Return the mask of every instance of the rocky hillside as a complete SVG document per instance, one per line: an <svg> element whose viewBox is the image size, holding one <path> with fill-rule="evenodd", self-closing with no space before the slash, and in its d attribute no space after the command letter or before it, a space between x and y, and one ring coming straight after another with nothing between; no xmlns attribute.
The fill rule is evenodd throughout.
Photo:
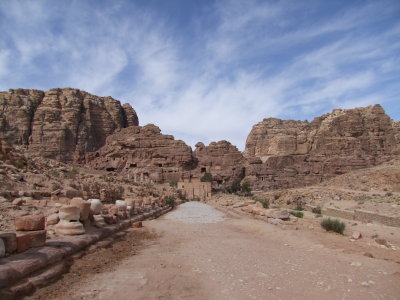
<svg viewBox="0 0 400 300"><path fill-rule="evenodd" d="M100 170L120 173L132 179L136 182L154 182L171 181L175 182L179 181L185 172L195 168L195 163L193 157L191 148L180 140L175 140L173 136L161 134L161 130L155 125L150 124L145 126L135 126L122 129L117 131L108 137L104 146L88 158L89 161L88 166Z"/></svg>
<svg viewBox="0 0 400 300"><path fill-rule="evenodd" d="M14 145L25 145L31 155L55 159L64 162L78 162L83 160L85 153L95 151L104 145L107 136L121 128L138 125L138 117L132 107L128 103L122 106L120 102L110 97L98 97L77 89L66 88L64 89L53 89L46 92L37 90L19 89L6 92L0 92L0 139Z"/></svg>
<svg viewBox="0 0 400 300"><path fill-rule="evenodd" d="M317 183L324 179L356 169L373 166L388 160L400 153L399 140L399 126L388 117L380 105L376 105L363 108L350 109L346 110L337 109L330 113L316 118L310 123L306 121L285 121L277 119L265 119L254 126L248 137L244 154L249 163L246 172L247 178L252 182L253 187L261 189L276 188L284 188Z"/></svg>
<svg viewBox="0 0 400 300"><path fill-rule="evenodd" d="M272 118L266 119L255 125L248 136L244 153L240 152L235 146L226 141L214 142L207 146L199 142L194 151L182 141L175 140L173 136L161 134L161 130L154 125L138 126L138 116L129 104L123 104L110 97L98 97L77 89L66 88L44 91L19 89L0 93L0 140L4 144L24 147L27 156L48 158L67 163L78 163L82 166L99 170L113 172L129 177L135 182L176 182L183 178L201 177L208 173L212 174L213 188L221 190L228 189L241 180L247 180L254 190L278 189L310 185L353 170L375 166L400 155L400 123L390 119L380 105L345 110L336 108L332 113L315 118L312 122L304 121L283 120Z"/></svg>
<svg viewBox="0 0 400 300"><path fill-rule="evenodd" d="M240 180L244 177L245 171L244 164L245 166L245 160L242 153L233 145L227 141L221 141L217 142L213 142L206 146L202 143L197 143L195 151L193 152L198 164L196 176L202 176L206 173L212 174L214 181L213 187L216 188L230 186L236 181Z"/></svg>

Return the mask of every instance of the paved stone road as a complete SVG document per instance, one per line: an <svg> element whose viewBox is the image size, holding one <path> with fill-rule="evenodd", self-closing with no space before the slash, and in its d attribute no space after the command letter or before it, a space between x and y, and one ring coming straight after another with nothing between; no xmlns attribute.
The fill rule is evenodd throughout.
<svg viewBox="0 0 400 300"><path fill-rule="evenodd" d="M205 204L194 202L189 202L180 206L174 211L159 219L145 222L146 227L162 235L138 254L125 260L113 271L95 275L84 283L71 287L74 291L66 299L229 299L398 299L400 295L400 266L395 263L352 254L346 254L339 250L333 250L311 241L298 231L286 231L261 221L239 217L235 218L225 216L220 212Z"/></svg>

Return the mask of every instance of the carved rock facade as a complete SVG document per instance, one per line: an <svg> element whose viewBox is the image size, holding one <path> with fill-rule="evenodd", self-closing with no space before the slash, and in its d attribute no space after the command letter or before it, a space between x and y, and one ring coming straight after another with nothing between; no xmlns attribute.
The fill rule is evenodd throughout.
<svg viewBox="0 0 400 300"><path fill-rule="evenodd" d="M182 179L185 173L193 169L195 166L191 148L180 140L174 140L173 135L163 135L157 126L150 124L145 126L134 126L122 129L109 136L106 141L106 145L96 152L91 154L89 158L89 166L97 169L115 172L125 175L137 182L161 182L165 181L176 182Z"/></svg>
<svg viewBox="0 0 400 300"><path fill-rule="evenodd" d="M212 174L213 180L213 188L215 189L227 187L231 186L236 181L240 181L245 176L245 160L242 153L237 148L237 147L226 141L220 141L218 142L213 142L206 146L202 143L197 143L194 153L198 165L194 173L198 177L202 177L206 173Z"/></svg>

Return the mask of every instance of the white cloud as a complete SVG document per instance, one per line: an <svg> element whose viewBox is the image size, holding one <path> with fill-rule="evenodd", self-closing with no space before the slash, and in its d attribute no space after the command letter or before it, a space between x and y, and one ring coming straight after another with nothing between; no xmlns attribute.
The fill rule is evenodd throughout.
<svg viewBox="0 0 400 300"><path fill-rule="evenodd" d="M400 45L395 39L400 28L400 24L372 33L363 30L369 24L387 19L395 7L374 2L362 7L353 7L342 14L331 14L312 22L298 21L296 17L305 13L315 13L314 9L320 9L320 5L299 3L228 0L216 2L213 12L209 17L202 14L201 18L212 17L216 25L211 28L197 27L196 35L186 28L172 25L160 12L122 1L105 9L92 7L88 3L76 1L57 7L50 1L21 2L13 1L11 5L0 4L0 10L7 11L7 18L17 25L7 28L7 37L15 47L16 53L7 48L0 50L0 82L6 82L14 87L15 82L28 85L41 74L53 84L80 88L99 95L110 95L125 102L130 102L138 112L141 123L156 123L164 133L170 133L192 145L200 140L206 143L216 140L226 139L242 148L252 125L266 117L289 117L304 119L337 106L350 107L390 101L392 90L375 90L398 76L398 53ZM131 9L131 15L119 15L127 6ZM10 61L13 67L13 74L9 74ZM2 48L7 43L0 37Z"/></svg>

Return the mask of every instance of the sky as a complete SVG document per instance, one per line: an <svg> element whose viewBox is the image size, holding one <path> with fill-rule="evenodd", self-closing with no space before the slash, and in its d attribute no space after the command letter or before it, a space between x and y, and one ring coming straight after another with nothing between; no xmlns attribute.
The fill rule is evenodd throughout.
<svg viewBox="0 0 400 300"><path fill-rule="evenodd" d="M78 88L99 96L110 96L124 103L130 103L138 113L140 125L152 123L160 127L163 133L170 134L192 146L199 140L207 145L212 141L227 140L243 151L247 137L253 125L269 117L310 121L314 118L335 108L352 108L380 103L393 120L400 120L400 0L360 1L354 0L284 1L230 0L124 0L63 1L59 0L0 0L0 91L16 88L46 89L68 87Z"/></svg>

